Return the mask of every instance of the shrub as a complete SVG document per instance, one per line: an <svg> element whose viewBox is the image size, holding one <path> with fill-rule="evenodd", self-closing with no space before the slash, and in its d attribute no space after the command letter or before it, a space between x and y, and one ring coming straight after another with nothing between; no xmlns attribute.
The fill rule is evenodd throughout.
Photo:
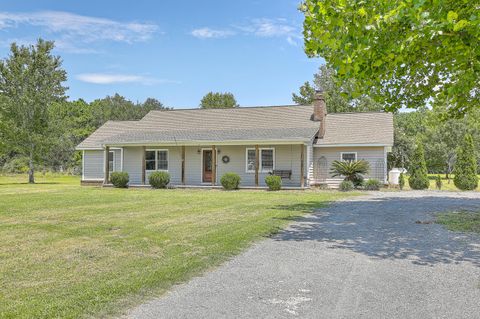
<svg viewBox="0 0 480 319"><path fill-rule="evenodd" d="M221 178L220 183L221 181L221 184L225 190L234 190L239 188L239 186L241 179L239 175L235 173L229 172L230 173L225 173Z"/></svg>
<svg viewBox="0 0 480 319"><path fill-rule="evenodd" d="M272 175L268 175L270 176L266 176L265 181L270 191L276 191L280 190L282 185L282 181L280 176Z"/></svg>
<svg viewBox="0 0 480 319"><path fill-rule="evenodd" d="M339 190L345 192L350 191L354 189L354 186L353 182L348 180L343 180L339 185Z"/></svg>
<svg viewBox="0 0 480 319"><path fill-rule="evenodd" d="M381 188L382 184L380 180L376 179L370 179L366 181L365 185L365 189L368 190L379 190Z"/></svg>
<svg viewBox="0 0 480 319"><path fill-rule="evenodd" d="M360 186L363 181L363 175L368 173L370 167L368 162L364 160L360 160L358 161L333 161L332 166L330 170L332 177L343 176L345 177L345 180L351 181L351 182Z"/></svg>
<svg viewBox="0 0 480 319"><path fill-rule="evenodd" d="M424 156L424 149L422 143L418 140L417 146L412 157L409 172L410 172L410 176L408 181L411 188L417 190L428 189L429 185L428 173Z"/></svg>
<svg viewBox="0 0 480 319"><path fill-rule="evenodd" d="M442 180L440 175L437 175L435 179L436 188L439 190L443 189L442 188Z"/></svg>
<svg viewBox="0 0 480 319"><path fill-rule="evenodd" d="M157 171L152 173L149 175L149 184L154 188L166 188L170 181L170 177L169 173L161 171Z"/></svg>
<svg viewBox="0 0 480 319"><path fill-rule="evenodd" d="M454 183L456 187L462 190L475 190L478 186L477 165L474 146L472 136L466 133L463 143L457 148L457 157L453 172L454 174Z"/></svg>
<svg viewBox="0 0 480 319"><path fill-rule="evenodd" d="M110 180L114 187L119 188L128 188L129 176L127 172L112 172L110 176Z"/></svg>
<svg viewBox="0 0 480 319"><path fill-rule="evenodd" d="M20 173L24 173L28 172L29 168L28 158L24 157L14 157L5 163L2 170L6 173L16 174Z"/></svg>
<svg viewBox="0 0 480 319"><path fill-rule="evenodd" d="M365 185L364 177L361 175L357 175L352 182L353 182L355 188L357 188L361 187Z"/></svg>
<svg viewBox="0 0 480 319"><path fill-rule="evenodd" d="M399 186L400 190L404 190L403 189L405 185L405 180L404 173L400 173L399 180Z"/></svg>

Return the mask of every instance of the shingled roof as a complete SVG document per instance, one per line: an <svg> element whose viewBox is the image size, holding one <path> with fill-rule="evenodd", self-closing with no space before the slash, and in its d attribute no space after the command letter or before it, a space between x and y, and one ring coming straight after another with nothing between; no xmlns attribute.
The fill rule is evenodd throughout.
<svg viewBox="0 0 480 319"><path fill-rule="evenodd" d="M358 144L369 144L393 146L393 116L391 113L375 112L367 112L365 113L331 113L326 115L326 129L324 137L315 141L315 145L328 146Z"/></svg>
<svg viewBox="0 0 480 319"><path fill-rule="evenodd" d="M101 148L105 145L154 144L163 144L215 142L278 142L282 141L295 142L307 142L313 139L318 133L319 123L312 120L313 106L309 105L303 106L242 107L230 109L184 109L164 111L151 111L142 119L138 121L109 121L76 147L79 149L92 149ZM389 145L393 144L393 127L391 115L383 113L347 113L343 114L327 114L325 141L329 144L344 143L345 139L351 138L350 143L369 143L374 140L380 140Z"/></svg>

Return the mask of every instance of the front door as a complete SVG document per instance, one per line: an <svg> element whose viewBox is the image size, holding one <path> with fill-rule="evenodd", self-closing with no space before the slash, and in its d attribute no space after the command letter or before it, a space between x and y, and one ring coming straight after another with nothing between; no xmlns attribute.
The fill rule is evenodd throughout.
<svg viewBox="0 0 480 319"><path fill-rule="evenodd" d="M203 172L202 177L203 175L202 182L207 183L211 183L212 181L212 166L213 168L212 161L212 150L204 150L202 151L203 155L203 169L202 167Z"/></svg>

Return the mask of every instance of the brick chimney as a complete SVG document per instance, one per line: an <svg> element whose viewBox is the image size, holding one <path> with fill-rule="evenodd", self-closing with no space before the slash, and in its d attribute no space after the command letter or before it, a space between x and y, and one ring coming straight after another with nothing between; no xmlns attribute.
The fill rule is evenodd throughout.
<svg viewBox="0 0 480 319"><path fill-rule="evenodd" d="M327 110L324 96L322 91L316 91L313 103L314 108L313 119L315 121L319 121L320 123L319 135L318 136L319 138L323 138L325 133L325 123L327 112Z"/></svg>

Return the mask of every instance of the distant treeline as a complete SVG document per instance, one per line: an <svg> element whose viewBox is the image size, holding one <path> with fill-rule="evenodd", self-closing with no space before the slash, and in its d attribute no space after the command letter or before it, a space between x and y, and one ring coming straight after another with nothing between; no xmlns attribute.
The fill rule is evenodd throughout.
<svg viewBox="0 0 480 319"><path fill-rule="evenodd" d="M81 168L81 153L74 150L77 145L108 120L139 120L151 110L169 110L161 102L153 98L146 99L143 103L133 102L118 94L95 100L89 103L81 99L73 101L65 101L53 103L48 110L49 127L52 138L49 142L50 147L41 152L41 165L37 165L37 170L60 171L74 173L79 173ZM28 171L28 159L18 154L14 150L0 155L0 168L7 173L24 172Z"/></svg>

